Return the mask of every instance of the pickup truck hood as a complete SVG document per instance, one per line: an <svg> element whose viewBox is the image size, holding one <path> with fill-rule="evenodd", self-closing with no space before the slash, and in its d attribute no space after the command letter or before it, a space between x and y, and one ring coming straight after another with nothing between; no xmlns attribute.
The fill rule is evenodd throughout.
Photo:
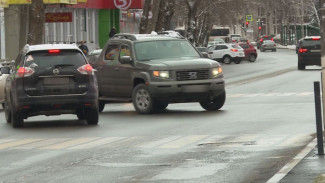
<svg viewBox="0 0 325 183"><path fill-rule="evenodd" d="M174 60L168 59L162 59L149 61L143 62L138 62L137 65L143 67L149 68L151 70L183 70L202 69L209 69L212 67L217 67L221 65L216 61L210 59L202 58L192 58L190 59L180 59Z"/></svg>

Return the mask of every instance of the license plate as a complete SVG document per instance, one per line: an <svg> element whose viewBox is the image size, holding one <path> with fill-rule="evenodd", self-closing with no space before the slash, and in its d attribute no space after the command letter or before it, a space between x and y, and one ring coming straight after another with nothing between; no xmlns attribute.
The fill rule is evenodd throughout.
<svg viewBox="0 0 325 183"><path fill-rule="evenodd" d="M183 85L182 88L182 92L188 93L195 92L207 92L208 90L208 86L206 85Z"/></svg>
<svg viewBox="0 0 325 183"><path fill-rule="evenodd" d="M47 85L64 85L69 84L69 78L67 77L58 78L52 77L54 78L43 78L43 83Z"/></svg>
<svg viewBox="0 0 325 183"><path fill-rule="evenodd" d="M244 53L239 53L239 56L244 56Z"/></svg>
<svg viewBox="0 0 325 183"><path fill-rule="evenodd" d="M310 52L320 52L320 50L310 50Z"/></svg>

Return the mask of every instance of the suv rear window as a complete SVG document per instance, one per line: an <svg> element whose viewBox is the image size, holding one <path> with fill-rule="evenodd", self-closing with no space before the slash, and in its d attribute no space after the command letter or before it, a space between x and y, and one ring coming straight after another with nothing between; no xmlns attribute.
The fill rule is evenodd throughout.
<svg viewBox="0 0 325 183"><path fill-rule="evenodd" d="M232 48L236 48L239 49L237 48L241 49L241 47L237 45L232 45Z"/></svg>
<svg viewBox="0 0 325 183"><path fill-rule="evenodd" d="M49 67L53 67L56 65L69 65L77 67L79 67L86 64L85 58L84 57L81 52L80 52L76 50L58 50L53 53L50 53L49 50L44 50L46 51L41 51L31 52L26 55L25 60L25 66L29 66L32 64L36 64L37 67L44 68Z"/></svg>
<svg viewBox="0 0 325 183"><path fill-rule="evenodd" d="M302 46L313 46L320 45L320 43L321 45L320 40L305 39L302 43Z"/></svg>

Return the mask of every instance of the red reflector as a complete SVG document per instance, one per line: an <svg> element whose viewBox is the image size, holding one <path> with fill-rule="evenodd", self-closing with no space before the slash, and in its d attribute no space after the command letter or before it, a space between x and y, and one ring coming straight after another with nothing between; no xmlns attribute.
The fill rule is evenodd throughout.
<svg viewBox="0 0 325 183"><path fill-rule="evenodd" d="M320 38L312 38L312 40L320 40Z"/></svg>
<svg viewBox="0 0 325 183"><path fill-rule="evenodd" d="M52 106L55 108L61 108L61 105L60 104L56 104Z"/></svg>
<svg viewBox="0 0 325 183"><path fill-rule="evenodd" d="M60 53L60 50L56 49L52 49L54 50L49 50L49 53Z"/></svg>
<svg viewBox="0 0 325 183"><path fill-rule="evenodd" d="M32 107L28 106L23 106L24 109L30 109Z"/></svg>
<svg viewBox="0 0 325 183"><path fill-rule="evenodd" d="M91 106L93 104L84 104L84 106Z"/></svg>
<svg viewBox="0 0 325 183"><path fill-rule="evenodd" d="M268 36L265 36L265 38L268 38Z"/></svg>

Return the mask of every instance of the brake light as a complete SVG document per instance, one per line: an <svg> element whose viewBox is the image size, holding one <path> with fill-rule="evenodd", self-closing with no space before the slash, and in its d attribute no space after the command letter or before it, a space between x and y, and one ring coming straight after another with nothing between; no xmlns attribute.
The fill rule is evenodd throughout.
<svg viewBox="0 0 325 183"><path fill-rule="evenodd" d="M47 52L52 53L60 53L60 50L58 49L52 49L54 50L50 50Z"/></svg>
<svg viewBox="0 0 325 183"><path fill-rule="evenodd" d="M263 42L263 39L261 37L260 42Z"/></svg>
<svg viewBox="0 0 325 183"><path fill-rule="evenodd" d="M31 68L27 67L20 67L17 72L16 76L19 77L26 77L31 76L34 72L35 71Z"/></svg>
<svg viewBox="0 0 325 183"><path fill-rule="evenodd" d="M268 38L268 36L265 36L265 38Z"/></svg>
<svg viewBox="0 0 325 183"><path fill-rule="evenodd" d="M236 40L232 40L232 42L236 42Z"/></svg>
<svg viewBox="0 0 325 183"><path fill-rule="evenodd" d="M300 48L299 51L299 53L304 53L308 51L308 49L304 49Z"/></svg>
<svg viewBox="0 0 325 183"><path fill-rule="evenodd" d="M274 38L271 38L272 41L274 41Z"/></svg>
<svg viewBox="0 0 325 183"><path fill-rule="evenodd" d="M91 74L93 70L92 66L89 64L85 64L87 65L84 65L78 68L77 70L82 74Z"/></svg>
<svg viewBox="0 0 325 183"><path fill-rule="evenodd" d="M312 40L320 40L320 38L312 38Z"/></svg>
<svg viewBox="0 0 325 183"><path fill-rule="evenodd" d="M237 52L239 50L237 49L229 49L233 52Z"/></svg>

